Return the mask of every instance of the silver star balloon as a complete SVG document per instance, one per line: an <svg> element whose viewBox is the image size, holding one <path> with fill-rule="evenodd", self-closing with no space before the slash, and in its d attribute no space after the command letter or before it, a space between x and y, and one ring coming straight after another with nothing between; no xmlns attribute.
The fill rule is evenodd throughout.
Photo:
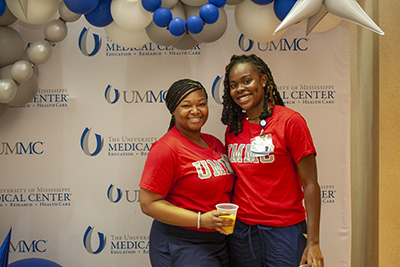
<svg viewBox="0 0 400 267"><path fill-rule="evenodd" d="M306 35L308 35L323 18L328 13L357 24L381 35L385 34L365 12L355 0L298 0L287 15L274 32L274 34L292 25L304 20L307 20L307 24Z"/></svg>
<svg viewBox="0 0 400 267"><path fill-rule="evenodd" d="M28 13L28 4L27 0L18 0L19 2L19 4L21 8L26 19L28 20L27 11Z"/></svg>

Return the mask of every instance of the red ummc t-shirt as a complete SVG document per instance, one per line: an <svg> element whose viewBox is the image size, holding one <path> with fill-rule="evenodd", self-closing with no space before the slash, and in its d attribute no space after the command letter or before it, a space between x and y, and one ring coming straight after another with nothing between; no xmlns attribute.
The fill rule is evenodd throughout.
<svg viewBox="0 0 400 267"><path fill-rule="evenodd" d="M164 196L166 200L176 206L196 212L204 213L215 209L215 205L219 203L231 203L231 194L235 178L227 157L225 148L221 141L211 135L205 134L200 134L210 148L206 149L196 144L183 135L175 126L160 139L153 144L149 152L144 168L139 186L154 193ZM200 228L199 231L216 231L211 229ZM197 230L197 228L187 228Z"/></svg>
<svg viewBox="0 0 400 267"><path fill-rule="evenodd" d="M228 133L228 128L225 134L225 139L231 164L237 176L236 184L234 189L233 202L239 206L237 218L246 224L253 225L259 224L277 227L289 226L300 222L305 219L305 210L303 204L304 195L296 164L304 157L310 154L316 154L311 135L304 118L298 113L286 107L275 105L272 116L267 119L267 125L264 130L264 134L271 134L274 147L274 151L267 156L257 157L250 152L250 139L260 135L261 126L247 121L244 116L242 120L244 130L236 136L232 133Z"/></svg>

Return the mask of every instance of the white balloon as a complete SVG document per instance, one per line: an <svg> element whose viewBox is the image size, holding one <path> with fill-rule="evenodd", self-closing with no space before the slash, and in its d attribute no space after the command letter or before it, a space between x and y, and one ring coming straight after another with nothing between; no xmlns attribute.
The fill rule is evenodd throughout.
<svg viewBox="0 0 400 267"><path fill-rule="evenodd" d="M44 40L40 41L38 41L34 43L28 48L27 53L28 57L30 61L31 62L35 64L42 64L48 61L51 56L52 52L52 47L48 41Z"/></svg>
<svg viewBox="0 0 400 267"><path fill-rule="evenodd" d="M281 31L277 34L273 35L274 31L281 21L276 17L272 3L265 5L260 5L256 4L250 0L246 0L239 4L235 6L235 18L236 24L241 32L248 38L254 41L262 42L266 42L274 40L281 36L286 30Z"/></svg>
<svg viewBox="0 0 400 267"><path fill-rule="evenodd" d="M203 6L203 5L208 3L208 0L181 0L181 2L187 5L192 6L201 6L199 7Z"/></svg>
<svg viewBox="0 0 400 267"><path fill-rule="evenodd" d="M115 23L121 28L128 31L136 31L145 29L149 25L152 20L152 13L145 10L142 5L140 1L132 2L124 0L113 0L111 3L111 13Z"/></svg>
<svg viewBox="0 0 400 267"><path fill-rule="evenodd" d="M78 14L71 11L67 8L64 2L65 1L61 1L59 5L58 10L60 16L64 21L69 22L73 22L77 20L81 17L81 14Z"/></svg>
<svg viewBox="0 0 400 267"><path fill-rule="evenodd" d="M53 20L47 23L44 29L44 34L46 39L52 42L56 43L61 41L64 40L67 35L68 31L68 29L65 22L59 19L57 20Z"/></svg>
<svg viewBox="0 0 400 267"><path fill-rule="evenodd" d="M210 43L216 41L222 37L226 30L228 21L226 13L224 9L225 8L219 8L219 16L218 20L214 23L212 24L205 24L203 29L200 33L196 34L189 33L192 37L194 39L200 42L206 43Z"/></svg>
<svg viewBox="0 0 400 267"><path fill-rule="evenodd" d="M39 86L38 81L36 75L32 75L30 79L26 82L22 83L18 86L17 93L13 100L7 103L7 104L11 106L15 106L24 105L30 102L36 95L38 91Z"/></svg>
<svg viewBox="0 0 400 267"><path fill-rule="evenodd" d="M329 12L333 14L346 20L350 21L366 28L381 35L385 34L365 12L359 5L355 0L324 0L324 4Z"/></svg>
<svg viewBox="0 0 400 267"><path fill-rule="evenodd" d="M286 28L303 20L312 16L318 12L320 10L324 0L297 0L297 1L290 11L282 21L279 25L274 32L274 34Z"/></svg>
<svg viewBox="0 0 400 267"><path fill-rule="evenodd" d="M33 69L33 73L37 76L35 77L39 77L39 66L34 64L31 61L31 66ZM26 52L24 52L20 58L19 60L25 60L29 62L29 58ZM0 71L1 73L1 68ZM0 77L1 79L1 75Z"/></svg>
<svg viewBox="0 0 400 267"><path fill-rule="evenodd" d="M13 100L16 95L17 91L17 87L15 83L12 79L0 79L0 103L4 103L2 104L8 103L12 100Z"/></svg>
<svg viewBox="0 0 400 267"><path fill-rule="evenodd" d="M29 102L34 98L37 93L39 86L37 77L34 73L29 80L25 82L19 84L17 88L17 92L14 98L9 102L7 104L11 106L15 106L27 104ZM0 69L0 79L12 79L11 68L12 70L12 65L7 66Z"/></svg>
<svg viewBox="0 0 400 267"><path fill-rule="evenodd" d="M112 22L112 23L105 27L104 28L106 34L110 37L112 41L124 47L129 48L140 47L150 41L149 37L147 36L146 31L145 29L134 31L128 31L120 27L114 22Z"/></svg>
<svg viewBox="0 0 400 267"><path fill-rule="evenodd" d="M19 60L12 65L11 72L12 78L19 83L21 83L25 82L30 79L33 74L33 69L31 63L25 60Z"/></svg>
<svg viewBox="0 0 400 267"><path fill-rule="evenodd" d="M13 14L17 18L22 21L29 24L40 24L44 23L48 21L57 13L59 2L61 0L28 0L21 0L23 1L17 0L6 0L7 6Z"/></svg>

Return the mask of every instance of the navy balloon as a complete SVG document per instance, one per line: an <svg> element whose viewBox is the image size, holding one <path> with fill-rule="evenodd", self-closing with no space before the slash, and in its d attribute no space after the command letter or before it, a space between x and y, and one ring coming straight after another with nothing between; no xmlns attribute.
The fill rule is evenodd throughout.
<svg viewBox="0 0 400 267"><path fill-rule="evenodd" d="M64 0L64 3L67 8L74 13L81 14L85 14L89 13L94 10L99 3L99 0Z"/></svg>
<svg viewBox="0 0 400 267"><path fill-rule="evenodd" d="M110 7L111 9L111 1L113 0L99 0L99 3L95 9L91 12L85 15L86 20L92 25L98 27L104 27L112 23L113 21L113 16L112 18Z"/></svg>
<svg viewBox="0 0 400 267"><path fill-rule="evenodd" d="M157 8L161 7L162 3L162 0L142 0L141 2L144 9L150 12L154 12Z"/></svg>
<svg viewBox="0 0 400 267"><path fill-rule="evenodd" d="M173 16L171 12L168 8L162 7L160 7L155 10L153 14L153 20L155 24L159 27L167 27L171 20L172 20Z"/></svg>
<svg viewBox="0 0 400 267"><path fill-rule="evenodd" d="M198 16L194 15L192 16L190 16L186 21L187 28L189 32L193 34L197 34L201 32L202 31L204 27L204 23L202 19Z"/></svg>
<svg viewBox="0 0 400 267"><path fill-rule="evenodd" d="M252 0L253 2L259 5L266 5L271 3L275 0Z"/></svg>
<svg viewBox="0 0 400 267"><path fill-rule="evenodd" d="M218 20L219 16L219 11L217 7L215 5L211 4L204 4L200 9L199 14L202 20L208 24L212 24L216 22Z"/></svg>
<svg viewBox="0 0 400 267"><path fill-rule="evenodd" d="M275 0L274 5L274 12L278 19L281 21L285 18L297 1L298 0Z"/></svg>
<svg viewBox="0 0 400 267"><path fill-rule="evenodd" d="M0 17L5 13L7 5L6 6L6 1L4 0L0 0Z"/></svg>
<svg viewBox="0 0 400 267"><path fill-rule="evenodd" d="M219 8L224 7L227 1L228 0L209 0L208 3L212 4Z"/></svg>
<svg viewBox="0 0 400 267"><path fill-rule="evenodd" d="M169 30L171 34L178 37L183 35L185 33L186 29L186 25L185 21L181 18L177 17L178 18L173 18L170 22L168 26L168 30Z"/></svg>

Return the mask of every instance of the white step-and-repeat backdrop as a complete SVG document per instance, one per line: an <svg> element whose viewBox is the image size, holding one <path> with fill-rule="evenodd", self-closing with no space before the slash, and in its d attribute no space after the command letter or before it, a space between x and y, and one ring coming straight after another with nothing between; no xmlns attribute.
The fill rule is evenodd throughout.
<svg viewBox="0 0 400 267"><path fill-rule="evenodd" d="M301 113L307 120L317 148L318 172L322 193L321 244L327 267L350 266L351 242L350 181L350 68L348 23L344 21L330 31L306 35L302 28L294 24L276 40L264 43L253 42L242 35L235 25L233 8L225 7L228 18L228 28L223 37L214 43L200 44L189 50L180 50L150 42L140 48L125 48L113 42L102 29L92 26L83 18L68 24L68 37L54 47L50 60L39 67L39 91L31 102L23 106L11 107L0 118L0 244L12 227L9 264L25 258L40 258L50 260L62 266L150 266L148 255L148 238L151 219L141 212L139 202L139 182L146 157L152 144L166 132L170 117L164 102L165 92L173 82L182 78L190 78L201 81L209 93L210 117L202 131L218 136L222 141L225 128L220 122L223 71L232 54L257 54L267 62L287 106ZM42 39L44 28L16 23L12 27L18 30L26 44Z"/></svg>

